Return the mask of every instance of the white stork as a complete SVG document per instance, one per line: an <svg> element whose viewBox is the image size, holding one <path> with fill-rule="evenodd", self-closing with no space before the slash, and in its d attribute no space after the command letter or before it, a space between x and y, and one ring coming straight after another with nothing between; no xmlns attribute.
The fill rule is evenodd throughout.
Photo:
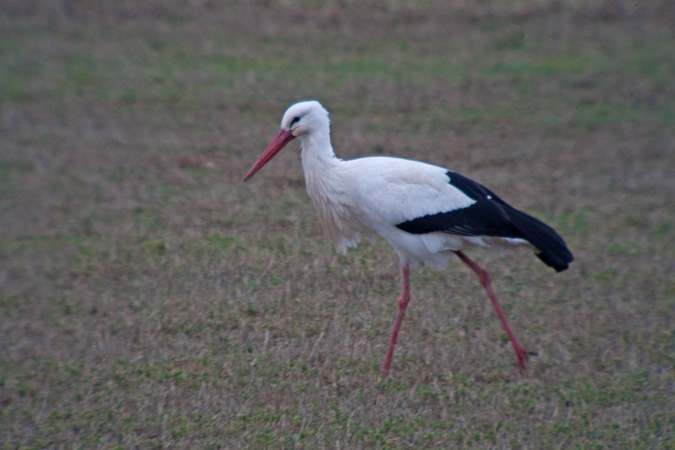
<svg viewBox="0 0 675 450"><path fill-rule="evenodd" d="M304 101L290 106L283 116L280 130L245 176L244 181L249 179L295 137L300 140L302 162L308 193L324 228L340 253L358 244L362 236L371 237L378 235L388 242L399 256L402 270L402 291L387 353L381 369L384 377L388 375L395 345L405 311L410 299L409 270L424 264L440 269L449 261L459 259L475 272L486 291L515 349L518 368L524 368L527 355L537 354L525 350L518 342L508 323L491 286L489 275L464 253L465 248L477 247L510 248L523 245L533 249L537 257L558 272L566 270L573 257L562 238L548 225L512 207L482 185L442 167L403 158L377 156L343 160L336 156L331 143L329 114L318 101Z"/></svg>

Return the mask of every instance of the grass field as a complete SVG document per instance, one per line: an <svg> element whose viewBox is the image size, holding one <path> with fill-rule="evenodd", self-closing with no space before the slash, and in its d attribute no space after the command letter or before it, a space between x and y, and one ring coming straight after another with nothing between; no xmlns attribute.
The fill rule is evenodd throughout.
<svg viewBox="0 0 675 450"><path fill-rule="evenodd" d="M0 448L566 448L675 449L675 39L672 1L405 2L401 1L211 2L207 0L130 2L5 0L0 9ZM471 253L492 274L498 296L522 344L539 352L522 375L514 367L513 350L473 273L459 264L440 271L424 269L412 275L413 295L388 380L378 378L396 308L399 278L397 258L383 241L368 242L340 257L326 240L306 193L295 143L244 185L242 177L276 131L288 104L316 97L331 111L336 152L346 158L370 154L392 154L441 164L482 182L506 200L552 224L566 240L577 259L568 271L557 275L526 251L505 256Z"/></svg>

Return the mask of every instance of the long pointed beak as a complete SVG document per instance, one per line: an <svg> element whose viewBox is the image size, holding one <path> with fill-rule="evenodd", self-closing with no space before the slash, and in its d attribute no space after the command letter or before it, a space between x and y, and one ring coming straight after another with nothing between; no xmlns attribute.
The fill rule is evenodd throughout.
<svg viewBox="0 0 675 450"><path fill-rule="evenodd" d="M248 172L243 180L244 182L249 179L281 150L293 139L295 138L291 131L287 131L282 129L278 133L267 146L266 148Z"/></svg>

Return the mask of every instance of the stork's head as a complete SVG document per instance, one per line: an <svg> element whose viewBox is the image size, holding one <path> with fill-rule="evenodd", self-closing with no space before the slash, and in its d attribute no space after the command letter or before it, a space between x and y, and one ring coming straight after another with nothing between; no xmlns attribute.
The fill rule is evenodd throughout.
<svg viewBox="0 0 675 450"><path fill-rule="evenodd" d="M314 131L319 129L329 123L328 112L318 101L312 100L297 103L288 108L283 117L281 123L281 130L289 131L295 137L301 137Z"/></svg>
<svg viewBox="0 0 675 450"><path fill-rule="evenodd" d="M329 129L330 124L328 112L318 101L312 100L297 103L288 108L283 117L281 123L281 129L269 144L245 176L244 181L250 178L280 151L292 140L296 137L302 139L316 132Z"/></svg>

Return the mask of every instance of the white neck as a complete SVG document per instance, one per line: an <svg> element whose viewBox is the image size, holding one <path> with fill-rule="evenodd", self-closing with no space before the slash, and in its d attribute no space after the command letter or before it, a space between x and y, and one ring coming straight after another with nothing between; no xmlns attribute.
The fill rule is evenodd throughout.
<svg viewBox="0 0 675 450"><path fill-rule="evenodd" d="M301 159L306 181L311 184L315 178L326 178L326 173L339 164L340 160L335 154L331 143L329 127L319 129L301 137Z"/></svg>

